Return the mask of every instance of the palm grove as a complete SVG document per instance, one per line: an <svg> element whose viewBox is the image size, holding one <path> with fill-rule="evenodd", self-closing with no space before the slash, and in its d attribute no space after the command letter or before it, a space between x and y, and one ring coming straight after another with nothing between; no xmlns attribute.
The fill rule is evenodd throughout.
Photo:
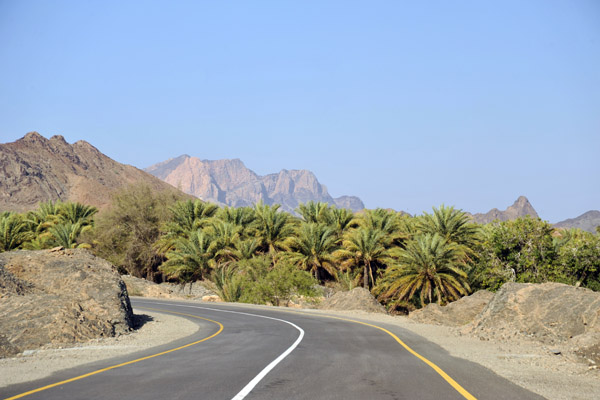
<svg viewBox="0 0 600 400"><path fill-rule="evenodd" d="M110 209L98 214L96 208L76 203L42 203L37 210L19 214L6 212L0 214L0 250L85 247L116 265L121 272L156 281L164 279L180 282L202 281L211 286L224 300L257 303L285 304L293 296L315 297L323 285L344 291L360 285L371 291L390 311L405 312L433 302L445 304L480 289L496 290L505 282L560 282L600 290L600 236L578 230L556 230L547 222L529 217L483 225L474 224L466 213L451 207L442 206L420 216L413 217L385 209L366 210L357 214L322 203L308 202L297 207L297 216L278 210L279 206L259 203L252 207L220 207L197 200L183 199L170 192L154 192L146 186L132 186L115 195Z"/></svg>

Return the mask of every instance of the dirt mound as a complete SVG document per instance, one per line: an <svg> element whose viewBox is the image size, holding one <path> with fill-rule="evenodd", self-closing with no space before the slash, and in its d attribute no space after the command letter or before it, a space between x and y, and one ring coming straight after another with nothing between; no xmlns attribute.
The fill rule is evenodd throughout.
<svg viewBox="0 0 600 400"><path fill-rule="evenodd" d="M493 293L485 290L481 290L473 294L462 298L445 306L440 306L434 303L430 304L423 308L410 313L408 317L417 322L432 324L452 326L463 326L473 321L475 318L484 308L494 296Z"/></svg>
<svg viewBox="0 0 600 400"><path fill-rule="evenodd" d="M188 299L197 299L211 301L215 301L216 294L199 282L184 284L164 283L158 284L139 278L127 275L121 276L126 285L129 294L135 296L161 298Z"/></svg>
<svg viewBox="0 0 600 400"><path fill-rule="evenodd" d="M84 250L54 250L48 251L15 251L0 254L0 323L2 330L0 337L0 357L10 356L26 350L35 349L47 345L58 345L86 341L92 338L114 336L129 331L132 326L132 312L125 286L112 265Z"/></svg>
<svg viewBox="0 0 600 400"><path fill-rule="evenodd" d="M533 284L507 283L495 294L493 298L474 321L472 331L493 332L497 334L509 334L516 333L534 337L538 340L550 344L567 340L583 334L595 332L600 333L600 294L584 288L578 288L563 284L555 283Z"/></svg>
<svg viewBox="0 0 600 400"><path fill-rule="evenodd" d="M465 328L465 332L473 333L483 338L491 338L506 340L516 336L526 337L539 342L553 346L563 352L572 352L600 364L600 294L587 289L556 283L532 284L507 283L495 294L493 298L476 318L470 327Z"/></svg>
<svg viewBox="0 0 600 400"><path fill-rule="evenodd" d="M339 292L321 302L318 308L324 310L356 310L379 313L387 313L384 307L373 297L369 291L361 287L357 287L349 291L343 292Z"/></svg>

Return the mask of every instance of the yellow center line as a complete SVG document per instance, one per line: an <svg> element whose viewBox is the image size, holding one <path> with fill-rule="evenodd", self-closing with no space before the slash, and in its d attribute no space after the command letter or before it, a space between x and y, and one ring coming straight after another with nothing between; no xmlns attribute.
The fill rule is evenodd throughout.
<svg viewBox="0 0 600 400"><path fill-rule="evenodd" d="M4 399L5 400L10 400L17 399L52 388L58 386L85 378L107 371L132 364L149 359L173 352L195 345L213 338L222 332L224 328L221 323L210 319L188 314L151 308L144 308L136 307L137 309L148 310L180 315L208 321L216 324L219 326L219 330L210 336L194 342L175 348L155 354L137 359L101 369L52 384L42 387L11 397Z"/></svg>
<svg viewBox="0 0 600 400"><path fill-rule="evenodd" d="M277 310L280 311L299 314L303 315L316 316L328 318L351 322L367 326L380 330L386 333L396 340L398 343L410 353L425 363L435 371L460 394L467 400L477 400L477 398L472 395L452 378L444 371L434 363L418 353L411 348L393 333L386 329L376 325L351 319L322 314L316 314L292 310Z"/></svg>

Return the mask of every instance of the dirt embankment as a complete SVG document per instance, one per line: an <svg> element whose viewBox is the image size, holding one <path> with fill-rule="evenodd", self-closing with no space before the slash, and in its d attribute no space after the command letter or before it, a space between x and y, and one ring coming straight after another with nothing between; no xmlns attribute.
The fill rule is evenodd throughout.
<svg viewBox="0 0 600 400"><path fill-rule="evenodd" d="M206 287L203 283L199 282L183 284L165 283L157 284L141 278L134 277L130 275L124 275L122 278L127 288L129 295L134 296L158 298L180 299L210 301L221 301L218 295L214 292Z"/></svg>
<svg viewBox="0 0 600 400"><path fill-rule="evenodd" d="M5 357L49 345L61 345L87 341L94 338L116 336L130 331L133 325L133 315L125 285L112 265L84 250L65 250L61 249L34 251L14 251L0 254L0 319L2 327L0 334L0 357Z"/></svg>
<svg viewBox="0 0 600 400"><path fill-rule="evenodd" d="M327 298L322 301L317 308L323 310L339 310L343 311L358 310L367 312L387 314L387 312L383 306L373 297L369 291L361 287L357 287L349 291L338 292Z"/></svg>
<svg viewBox="0 0 600 400"><path fill-rule="evenodd" d="M495 294L481 291L443 307L433 304L411 314L409 318L417 322L459 327L461 333L475 336L483 340L511 341L524 339L550 346L552 352L576 357L589 364L591 369L600 363L600 294L587 289L556 283L533 284L507 283Z"/></svg>

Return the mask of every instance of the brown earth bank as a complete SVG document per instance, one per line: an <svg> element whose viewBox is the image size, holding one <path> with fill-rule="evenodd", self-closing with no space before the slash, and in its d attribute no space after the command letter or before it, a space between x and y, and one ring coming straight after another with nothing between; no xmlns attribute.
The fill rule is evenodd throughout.
<svg viewBox="0 0 600 400"><path fill-rule="evenodd" d="M0 320L2 328L0 335L0 358L49 345L55 346L82 342L101 337L113 337L129 332L133 326L133 314L125 285L114 267L109 263L82 249L70 250L58 249L35 251L13 251L0 254Z"/></svg>
<svg viewBox="0 0 600 400"><path fill-rule="evenodd" d="M321 301L317 308L322 310L363 311L367 312L387 314L386 309L373 297L369 291L361 287L357 287L349 291L338 292L327 298Z"/></svg>
<svg viewBox="0 0 600 400"><path fill-rule="evenodd" d="M129 295L134 296L158 298L198 300L215 302L221 300L217 294L206 286L203 282L197 282L181 284L169 283L167 282L158 284L147 280L129 275L123 275L122 278L127 288Z"/></svg>
<svg viewBox="0 0 600 400"><path fill-rule="evenodd" d="M483 290L442 307L436 304L431 304L420 310L411 313L408 318L417 322L441 325L460 328L460 333L474 336L482 340L493 340L508 343L518 340L534 342L547 346L548 351L556 355L561 354L587 364L592 369L596 369L596 365L600 363L600 293L585 289L558 283L529 284L523 283L506 283L494 294Z"/></svg>

